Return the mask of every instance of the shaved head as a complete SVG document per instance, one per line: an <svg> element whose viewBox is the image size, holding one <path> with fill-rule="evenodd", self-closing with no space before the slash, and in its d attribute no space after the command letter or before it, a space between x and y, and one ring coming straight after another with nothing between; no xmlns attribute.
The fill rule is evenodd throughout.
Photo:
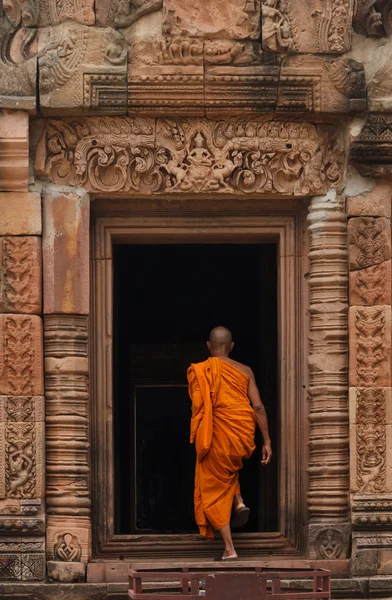
<svg viewBox="0 0 392 600"><path fill-rule="evenodd" d="M212 349L217 349L229 347L232 342L232 335L229 329L222 326L218 326L211 330L209 337L209 342Z"/></svg>

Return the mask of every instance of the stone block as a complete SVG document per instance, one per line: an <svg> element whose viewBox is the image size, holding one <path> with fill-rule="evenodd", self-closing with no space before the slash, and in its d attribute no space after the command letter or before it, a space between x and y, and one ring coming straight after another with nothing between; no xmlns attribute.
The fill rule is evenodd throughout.
<svg viewBox="0 0 392 600"><path fill-rule="evenodd" d="M23 396L43 396L43 367L42 320L37 316L9 314L0 316L0 363L3 367L0 377L0 395Z"/></svg>
<svg viewBox="0 0 392 600"><path fill-rule="evenodd" d="M388 261L391 257L391 241L390 220L383 217L355 217L348 220L349 248L349 258L350 270L363 269L375 265L384 261Z"/></svg>
<svg viewBox="0 0 392 600"><path fill-rule="evenodd" d="M64 517L48 516L46 533L47 555L48 560L57 562L78 563L82 563L86 564L91 551L91 525L87 525L88 519L75 517L71 518L72 525L69 518Z"/></svg>
<svg viewBox="0 0 392 600"><path fill-rule="evenodd" d="M390 366L391 354L391 306L374 306L372 307L349 307L349 339L350 347L349 352L350 360L349 377L351 387L389 387L391 383L391 370Z"/></svg>
<svg viewBox="0 0 392 600"><path fill-rule="evenodd" d="M264 0L262 4L262 37L264 50L275 52L325 53L336 54L347 52L351 45L351 33L352 5L349 0L343 0L334 6L333 0L325 0L315 11L313 5L306 0Z"/></svg>
<svg viewBox="0 0 392 600"><path fill-rule="evenodd" d="M28 187L29 149L29 127L28 114L20 111L10 112L11 111L0 110L0 191L10 191L27 192ZM0 109L1 107L1 97L0 99ZM1 67L0 69L0 78L1 76Z"/></svg>
<svg viewBox="0 0 392 600"><path fill-rule="evenodd" d="M43 199L43 217L44 221L43 250L44 310L45 314L89 314L89 197L82 192L57 190L53 189L46 192Z"/></svg>
<svg viewBox="0 0 392 600"><path fill-rule="evenodd" d="M172 36L199 37L210 39L214 38L240 40L249 39L257 41L260 37L260 18L261 0L163 0L164 14L163 30L165 34Z"/></svg>
<svg viewBox="0 0 392 600"><path fill-rule="evenodd" d="M10 554L0 553L0 581L13 580L21 580L22 576L21 558L21 554L15 553Z"/></svg>
<svg viewBox="0 0 392 600"><path fill-rule="evenodd" d="M369 597L371 598L382 597L388 599L392 597L392 577L384 576L386 577L375 577L369 579Z"/></svg>
<svg viewBox="0 0 392 600"><path fill-rule="evenodd" d="M351 574L354 576L372 576L377 574L377 568L378 552L377 548L370 548L366 549L362 549L354 550L352 555L351 564Z"/></svg>
<svg viewBox="0 0 392 600"><path fill-rule="evenodd" d="M21 577L22 581L41 581L45 579L45 553L29 553L27 554L21 554Z"/></svg>
<svg viewBox="0 0 392 600"><path fill-rule="evenodd" d="M156 19L155 18L154 37L161 33L162 29L162 14L163 0L144 0L141 2L120 2L117 0L95 0L96 25L107 27L110 26L120 28L127 28L133 25L145 16L155 13ZM143 19L141 27L143 38L146 30L151 33L148 19L146 27L146 19Z"/></svg>
<svg viewBox="0 0 392 600"><path fill-rule="evenodd" d="M337 523L330 526L326 524L318 523L311 523L309 526L309 559L327 560L344 559L349 556L349 543L350 539L351 525L346 523Z"/></svg>
<svg viewBox="0 0 392 600"><path fill-rule="evenodd" d="M387 305L391 303L392 288L391 287L391 260L387 260L367 268L358 270L350 271L349 278L349 291L350 305L353 306L357 305L361 306Z"/></svg>
<svg viewBox="0 0 392 600"><path fill-rule="evenodd" d="M34 27L37 25L39 12L39 0L19 0L11 2L2 2L2 9L4 12L3 18L7 21L9 25L15 28L20 27Z"/></svg>
<svg viewBox="0 0 392 600"><path fill-rule="evenodd" d="M52 581L56 581L64 583L81 583L85 582L86 564L79 562L71 562L49 561L47 563L47 571L48 579Z"/></svg>
<svg viewBox="0 0 392 600"><path fill-rule="evenodd" d="M0 313L41 313L42 307L42 271L41 238L30 236L12 236L8 237L0 237Z"/></svg>
<svg viewBox="0 0 392 600"><path fill-rule="evenodd" d="M119 32L113 29L93 28L70 22L53 27L44 29L40 33L39 76L40 106L43 114L85 114L83 113L116 115L127 114L127 51L124 38Z"/></svg>
<svg viewBox="0 0 392 600"><path fill-rule="evenodd" d="M347 200L347 213L349 217L358 216L362 216L385 217L390 220L391 215L392 187L390 183L381 182L377 184L372 190L364 195L349 197Z"/></svg>
<svg viewBox="0 0 392 600"><path fill-rule="evenodd" d="M18 192L0 192L0 236L15 235L41 235L42 231L41 204L41 198L39 193L33 192L22 193Z"/></svg>
<svg viewBox="0 0 392 600"><path fill-rule="evenodd" d="M363 177L389 177L392 173L392 115L383 113L368 113L366 117L366 122L362 127L360 133L352 140L350 150L350 162L358 171Z"/></svg>

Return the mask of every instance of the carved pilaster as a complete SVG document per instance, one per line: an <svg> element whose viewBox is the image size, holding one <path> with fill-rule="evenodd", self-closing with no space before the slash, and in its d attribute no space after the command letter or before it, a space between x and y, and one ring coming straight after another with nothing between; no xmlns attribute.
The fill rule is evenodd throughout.
<svg viewBox="0 0 392 600"><path fill-rule="evenodd" d="M349 323L350 339L350 427L352 512L353 538L352 573L356 575L386 575L392 573L392 539L389 534L392 520L392 460L391 453L392 431L391 386L391 233L390 225L391 209L391 185L384 180L365 196L354 197L349 200L349 214L350 316Z"/></svg>
<svg viewBox="0 0 392 600"><path fill-rule="evenodd" d="M349 546L349 460L348 445L349 437L348 414L347 297L348 280L347 265L347 227L343 199L330 192L327 196L313 198L308 215L310 239L309 261L310 315L309 395L310 403L309 417L310 423L309 446L309 487L308 498L310 522L309 527L310 556L320 558L346 558Z"/></svg>
<svg viewBox="0 0 392 600"><path fill-rule="evenodd" d="M47 551L49 560L68 562L87 562L89 553L91 533L90 516L89 468L88 453L88 414L87 410L88 396L87 323L87 317L80 315L46 315L44 327L45 355L45 375L47 408L46 413L47 493L47 512L48 516L47 537Z"/></svg>

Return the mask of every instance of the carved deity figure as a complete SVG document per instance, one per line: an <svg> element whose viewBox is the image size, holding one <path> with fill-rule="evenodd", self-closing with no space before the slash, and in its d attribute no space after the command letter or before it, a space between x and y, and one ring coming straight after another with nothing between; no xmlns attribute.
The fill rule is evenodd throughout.
<svg viewBox="0 0 392 600"><path fill-rule="evenodd" d="M65 533L61 542L56 546L55 551L56 557L64 561L68 562L77 561L80 554L80 546L74 542L73 536L69 533Z"/></svg>
<svg viewBox="0 0 392 600"><path fill-rule="evenodd" d="M327 530L320 535L317 541L318 551L320 555L323 559L335 559L339 558L343 550L343 545L341 537L337 532L332 529L331 530Z"/></svg>
<svg viewBox="0 0 392 600"><path fill-rule="evenodd" d="M12 495L27 482L30 476L31 471L33 467L33 461L25 454L23 450L18 449L10 453L9 458L9 465L11 474L16 477L10 484L10 495Z"/></svg>
<svg viewBox="0 0 392 600"><path fill-rule="evenodd" d="M279 0L263 0L262 11L263 33L263 45L272 51L287 50L291 48L293 42L292 38L290 25L287 18L278 7L279 7Z"/></svg>

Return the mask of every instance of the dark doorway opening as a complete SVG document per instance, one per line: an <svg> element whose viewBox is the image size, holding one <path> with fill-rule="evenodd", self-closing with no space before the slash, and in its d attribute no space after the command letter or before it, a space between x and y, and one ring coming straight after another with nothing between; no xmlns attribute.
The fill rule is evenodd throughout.
<svg viewBox="0 0 392 600"><path fill-rule="evenodd" d="M278 531L278 446L279 414L277 384L277 251L276 244L119 244L114 246L114 459L115 465L115 532L119 534L146 533L189 533L197 531L193 516L193 499L194 449L189 443L190 402L186 382L186 371L190 363L208 359L205 343L210 329L218 324L232 329L235 345L232 357L251 366L254 372L267 410L274 452L273 462L266 469L260 465L261 439L257 432L257 448L253 456L245 463L240 475L242 493L251 511L251 519L243 532Z"/></svg>

